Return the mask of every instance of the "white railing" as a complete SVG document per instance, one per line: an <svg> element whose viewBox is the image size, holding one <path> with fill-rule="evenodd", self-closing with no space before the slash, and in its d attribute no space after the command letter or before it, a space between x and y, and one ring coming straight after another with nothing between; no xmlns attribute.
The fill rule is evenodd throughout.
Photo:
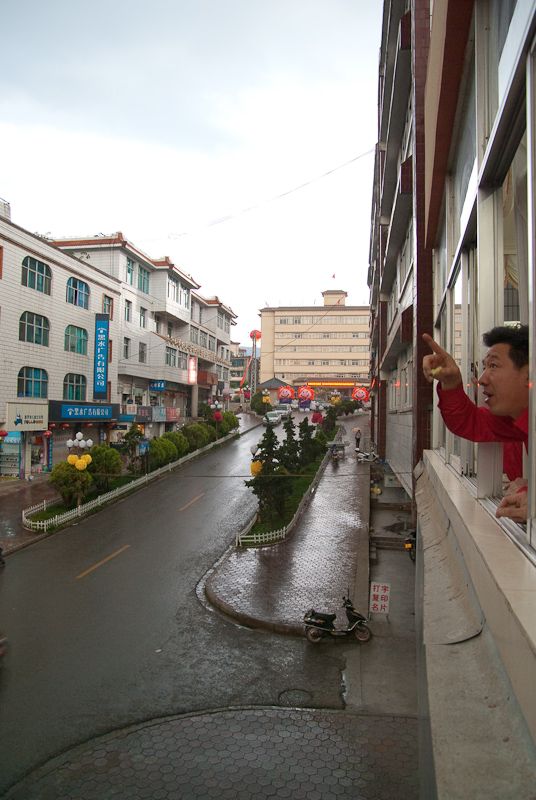
<svg viewBox="0 0 536 800"><path fill-rule="evenodd" d="M51 505L51 501L45 500L38 504L22 511L22 521L23 527L33 530L46 532L50 529L67 523L113 500L122 495L144 486L154 479L176 468L210 450L215 446L236 437L239 431L235 430L226 436L175 461L153 471L123 486L119 487L75 508L47 520L37 521L31 520L32 516L44 510ZM53 504L58 503L54 499Z"/></svg>
<svg viewBox="0 0 536 800"><path fill-rule="evenodd" d="M275 543L284 540L292 531L298 522L318 484L329 459L329 452L324 457L320 466L311 484L305 493L292 520L287 526L277 530L261 533L251 534L250 532L257 518L257 513L243 530L237 534L235 542L235 547L244 546L260 546Z"/></svg>

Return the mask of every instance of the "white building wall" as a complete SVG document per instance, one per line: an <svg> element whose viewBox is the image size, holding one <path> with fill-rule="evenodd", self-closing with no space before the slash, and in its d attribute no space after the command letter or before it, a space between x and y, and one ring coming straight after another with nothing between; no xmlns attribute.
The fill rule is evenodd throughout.
<svg viewBox="0 0 536 800"><path fill-rule="evenodd" d="M93 370L95 335L95 314L103 311L103 294L113 299L115 310L119 307L120 290L117 281L88 264L59 251L44 240L0 218L0 245L3 249L3 269L0 281L1 293L1 312L0 327L3 355L0 365L0 419L5 420L5 403L17 401L17 377L22 366L44 369L48 376L48 400L62 400L64 376L69 372L84 375L87 381L87 401L92 401ZM21 284L22 262L27 255L48 265L52 275L50 296ZM50 326L48 346L19 341L19 319L26 310L47 318ZM117 355L120 342L120 329L115 312L109 328L113 360L108 365L108 378L111 383L112 402L116 401L117 385ZM86 356L64 351L65 330L70 325L85 329L88 335ZM66 302L67 281L71 276L82 281L89 286L88 310Z"/></svg>

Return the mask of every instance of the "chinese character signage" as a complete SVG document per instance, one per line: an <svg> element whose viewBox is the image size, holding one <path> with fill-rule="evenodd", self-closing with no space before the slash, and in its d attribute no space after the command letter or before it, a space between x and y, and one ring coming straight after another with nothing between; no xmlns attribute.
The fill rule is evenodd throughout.
<svg viewBox="0 0 536 800"><path fill-rule="evenodd" d="M180 420L180 409L178 408L167 407L166 410L166 420L169 421L176 421Z"/></svg>
<svg viewBox="0 0 536 800"><path fill-rule="evenodd" d="M197 357L188 357L188 381L189 385L195 385L197 382Z"/></svg>
<svg viewBox="0 0 536 800"><path fill-rule="evenodd" d="M48 405L17 402L19 403L6 403L6 428L10 431L22 430L27 431L35 431L42 430L48 426Z"/></svg>
<svg viewBox="0 0 536 800"><path fill-rule="evenodd" d="M388 614L389 612L390 584L379 581L371 583L370 594L370 602L369 611L374 612Z"/></svg>
<svg viewBox="0 0 536 800"><path fill-rule="evenodd" d="M108 420L112 419L112 406L93 406L73 405L61 404L61 419L80 419L103 420Z"/></svg>
<svg viewBox="0 0 536 800"><path fill-rule="evenodd" d="M108 347L109 325L109 314L96 314L95 333L94 383L93 394L93 400L104 400L108 399L107 387L108 369Z"/></svg>
<svg viewBox="0 0 536 800"><path fill-rule="evenodd" d="M149 383L149 389L153 391L164 391L165 389L165 381L154 381Z"/></svg>

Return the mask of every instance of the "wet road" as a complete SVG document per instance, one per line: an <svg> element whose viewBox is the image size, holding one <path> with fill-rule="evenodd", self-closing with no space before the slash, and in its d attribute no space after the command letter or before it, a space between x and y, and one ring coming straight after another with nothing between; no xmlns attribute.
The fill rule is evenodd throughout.
<svg viewBox="0 0 536 800"><path fill-rule="evenodd" d="M262 437L262 429L257 429L126 500L46 540L12 555L0 586L3 626L9 633L13 648L0 680L0 792L32 768L72 746L122 726L167 715L248 704L287 705L286 698L300 696L302 706L342 709L341 671L344 665L343 650L330 652L304 646L303 640L254 632L227 621L199 602L195 588L233 540L237 529L248 521L256 502L243 480L249 476L250 446Z"/></svg>

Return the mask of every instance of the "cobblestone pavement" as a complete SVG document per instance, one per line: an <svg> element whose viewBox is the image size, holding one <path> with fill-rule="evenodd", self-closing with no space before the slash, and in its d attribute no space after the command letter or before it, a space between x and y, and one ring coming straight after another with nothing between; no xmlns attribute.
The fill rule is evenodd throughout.
<svg viewBox="0 0 536 800"><path fill-rule="evenodd" d="M101 800L131 798L150 798L154 800L235 800L263 800L268 797L296 800L348 800L352 798L372 798L379 800L415 800L418 796L417 782L416 719L370 716L321 711L255 708L184 716L155 721L108 735L66 753L39 769L5 795L6 800Z"/></svg>
<svg viewBox="0 0 536 800"><path fill-rule="evenodd" d="M348 452L335 466L329 461L320 483L295 532L289 539L270 547L233 549L214 574L208 578L206 588L209 599L224 612L231 614L247 624L260 626L284 633L303 633L303 615L310 608L340 614L342 595L353 594L361 537L364 557L368 561L368 527L370 507L370 468L368 464L357 464L353 449ZM362 594L353 598L358 610L367 614L367 598L368 578Z"/></svg>

